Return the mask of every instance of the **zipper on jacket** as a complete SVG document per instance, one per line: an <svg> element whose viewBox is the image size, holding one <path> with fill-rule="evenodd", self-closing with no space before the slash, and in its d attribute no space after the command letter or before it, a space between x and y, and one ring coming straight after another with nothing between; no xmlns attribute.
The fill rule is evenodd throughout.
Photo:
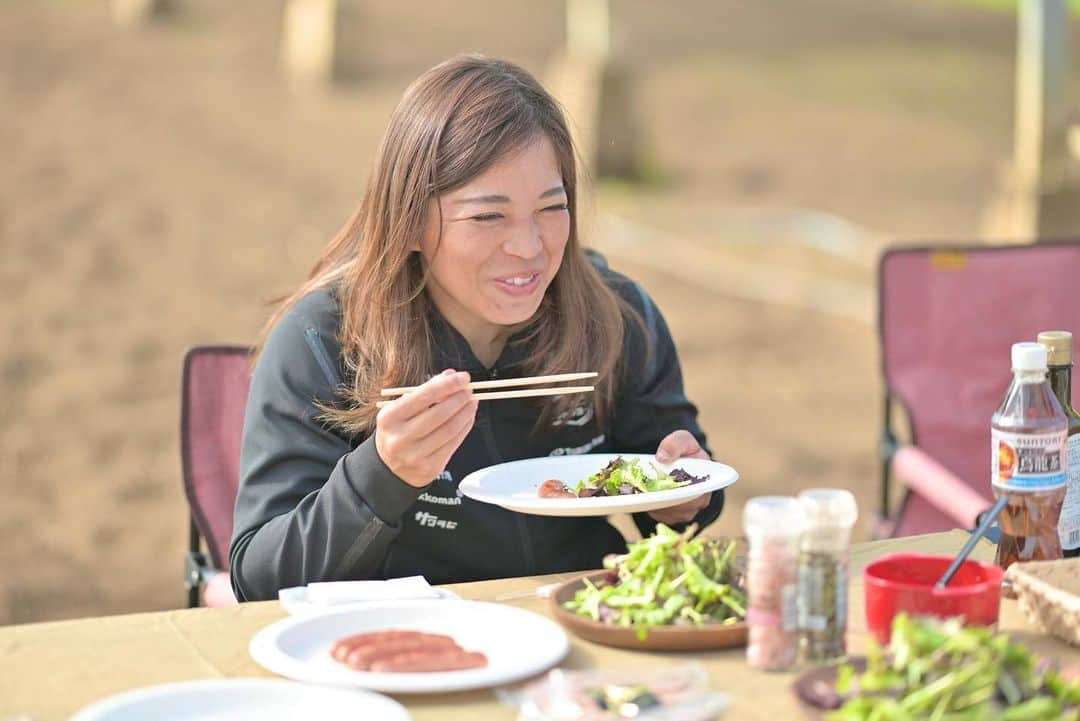
<svg viewBox="0 0 1080 721"><path fill-rule="evenodd" d="M531 541L525 520L520 513L514 512L514 517L522 547L522 554L526 565L527 575L536 575L536 565L531 545ZM488 406L481 404L480 408L484 414L484 418L481 424L483 436L494 463L498 463L502 461L494 435L491 415ZM498 375L498 368L492 368L488 374L489 379L495 379Z"/></svg>
<svg viewBox="0 0 1080 721"><path fill-rule="evenodd" d="M332 390L336 392L341 383L340 377L330 360L327 351L320 338L317 328L310 326L305 329L305 339L310 349Z"/></svg>

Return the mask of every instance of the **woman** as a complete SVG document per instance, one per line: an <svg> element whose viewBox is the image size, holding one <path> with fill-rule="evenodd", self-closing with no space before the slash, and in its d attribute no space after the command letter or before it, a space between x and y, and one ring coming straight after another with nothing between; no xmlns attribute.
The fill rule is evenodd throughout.
<svg viewBox="0 0 1080 721"><path fill-rule="evenodd" d="M595 568L605 554L625 550L623 538L605 519L527 516L460 497L456 486L467 473L495 463L536 456L592 452L655 452L662 463L684 456L707 457L694 406L686 399L672 339L660 314L642 289L584 251L577 236L574 151L561 110L531 75L511 63L464 55L434 67L411 85L392 116L360 208L319 257L309 279L271 317L252 378L242 443L241 475L230 554L234 590L240 600L275 598L279 588L323 580L383 578L422 574L434 584ZM466 383L481 379L579 371L598 370L596 393L586 396L477 402ZM650 533L657 522L712 522L723 504L721 493L634 518L642 532ZM418 384L421 388L376 411L380 388Z"/></svg>

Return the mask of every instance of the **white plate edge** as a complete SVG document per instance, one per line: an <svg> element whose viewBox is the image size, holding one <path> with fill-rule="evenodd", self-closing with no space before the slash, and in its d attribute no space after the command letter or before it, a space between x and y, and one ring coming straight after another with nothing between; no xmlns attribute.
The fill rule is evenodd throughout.
<svg viewBox="0 0 1080 721"><path fill-rule="evenodd" d="M167 698L171 693L185 689L220 686L236 687L251 686L253 692L270 686L279 687L286 684L312 692L312 684L286 678L228 677L219 678L196 679L158 683L117 692L87 704L71 715L67 721L99 721L132 703L140 703L155 697ZM398 701L374 690L360 687L349 688L323 685L315 685L316 692L337 691L348 693L360 692L357 697L366 697L400 713L400 721L406 721L412 718L407 709Z"/></svg>

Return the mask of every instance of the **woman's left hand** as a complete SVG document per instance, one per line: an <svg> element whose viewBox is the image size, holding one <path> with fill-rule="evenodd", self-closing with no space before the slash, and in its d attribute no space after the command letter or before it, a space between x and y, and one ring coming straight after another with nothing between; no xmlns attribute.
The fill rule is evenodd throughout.
<svg viewBox="0 0 1080 721"><path fill-rule="evenodd" d="M679 430L671 433L661 441L655 455L658 463L667 464L681 458L699 458L708 460L709 456L689 431ZM649 512L650 516L657 521L666 524L689 522L710 503L711 493L706 493L681 504Z"/></svg>

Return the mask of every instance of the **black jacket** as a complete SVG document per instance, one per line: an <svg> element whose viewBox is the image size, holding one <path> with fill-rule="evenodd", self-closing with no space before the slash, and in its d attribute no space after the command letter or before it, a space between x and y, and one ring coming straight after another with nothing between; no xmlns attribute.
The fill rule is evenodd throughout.
<svg viewBox="0 0 1080 721"><path fill-rule="evenodd" d="M456 490L461 479L474 470L500 462L548 455L594 452L654 452L662 438L676 429L688 429L704 445L694 406L686 399L676 352L665 321L638 285L605 268L607 283L639 310L651 337L652 353L647 355L640 332L627 332L624 353L631 360L612 416L602 429L586 405L541 433L534 432L538 407L526 398L480 403L475 425L442 474L425 488L413 488L395 476L379 458L373 436L352 439L318 421L315 400L332 405L344 371L337 337L341 310L330 290L312 292L291 309L270 334L253 375L244 424L237 503L230 558L233 587L240 600L272 599L280 588L328 580L387 578L421 574L434 584L598 568L605 554L626 551L623 536L602 517L564 518L524 515L462 497ZM435 367L469 371L474 380L516 376L529 350L511 338L494 367L487 369L475 358L464 338L440 317L436 320ZM704 525L718 517L724 499L720 491L695 520ZM634 517L643 534L651 533L656 524L644 513Z"/></svg>

